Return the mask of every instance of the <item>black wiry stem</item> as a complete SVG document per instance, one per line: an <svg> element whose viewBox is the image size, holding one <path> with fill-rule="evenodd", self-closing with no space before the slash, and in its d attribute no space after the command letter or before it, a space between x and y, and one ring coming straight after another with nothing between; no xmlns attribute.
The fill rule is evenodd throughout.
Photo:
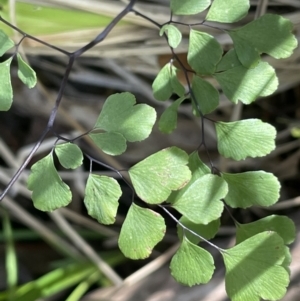
<svg viewBox="0 0 300 301"><path fill-rule="evenodd" d="M182 227L183 230L187 231L204 241L208 244L212 246L212 247L216 249L220 252L223 252L226 251L212 243L211 242L200 235L192 230L188 228L184 225L169 211L163 206L161 205L158 206L163 209L180 227Z"/></svg>
<svg viewBox="0 0 300 301"><path fill-rule="evenodd" d="M50 48L60 52L64 54L69 56L70 54L71 53L60 48L48 43L37 38L27 33L26 33L18 28L11 24L0 16L0 21L2 22L16 31L23 35L22 41L24 38L28 38L37 42Z"/></svg>
<svg viewBox="0 0 300 301"><path fill-rule="evenodd" d="M83 53L92 48L99 43L104 40L111 30L116 26L118 22L122 19L130 12L137 1L138 0L131 0L129 3L111 22L96 38L83 47L74 52L75 57L78 57L82 55Z"/></svg>

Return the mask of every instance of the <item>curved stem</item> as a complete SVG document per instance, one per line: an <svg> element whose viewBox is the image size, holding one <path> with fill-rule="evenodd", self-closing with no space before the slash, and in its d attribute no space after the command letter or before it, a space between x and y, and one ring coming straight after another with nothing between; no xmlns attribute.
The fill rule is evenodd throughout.
<svg viewBox="0 0 300 301"><path fill-rule="evenodd" d="M73 53L76 58L80 56L85 52L92 48L99 43L104 40L111 30L116 26L118 22L122 19L130 12L137 1L138 0L131 0L125 8L113 19L110 23L99 35L86 45L79 49Z"/></svg>
<svg viewBox="0 0 300 301"><path fill-rule="evenodd" d="M46 128L42 134L40 138L31 151L26 159L15 174L14 175L6 187L3 191L0 196L0 201L4 200L3 199L14 184L17 180L23 171L29 163L36 152L39 148L41 144L46 136L50 129L48 128Z"/></svg>
<svg viewBox="0 0 300 301"><path fill-rule="evenodd" d="M29 34L28 34L10 23L4 19L0 16L0 21L2 22L16 31L23 35L23 36L22 40L26 38L28 38L37 42L48 47L64 54L69 56L71 53L65 50L48 43L33 36Z"/></svg>
<svg viewBox="0 0 300 301"><path fill-rule="evenodd" d="M185 226L172 214L163 206L161 205L157 205L161 208L179 225L186 231L187 231L194 235L198 237L202 240L209 244L211 246L216 249L220 252L221 252L225 251L221 248L212 243L208 240L203 237L197 233L193 231Z"/></svg>

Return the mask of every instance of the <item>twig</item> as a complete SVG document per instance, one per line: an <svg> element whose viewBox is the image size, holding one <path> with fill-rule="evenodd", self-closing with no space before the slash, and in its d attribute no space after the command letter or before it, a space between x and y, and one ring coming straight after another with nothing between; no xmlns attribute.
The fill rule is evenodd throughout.
<svg viewBox="0 0 300 301"><path fill-rule="evenodd" d="M300 196L294 198L282 201L281 201L270 207L262 207L267 210L274 211L286 209L290 209L294 207L300 206Z"/></svg>
<svg viewBox="0 0 300 301"><path fill-rule="evenodd" d="M2 200L2 205L9 211L11 215L16 217L19 221L26 225L27 227L32 229L36 232L41 235L41 237L45 240L57 250L61 253L76 260L77 261L81 261L85 259L74 247L57 235L37 219L33 215L29 213L16 203L8 195Z"/></svg>
<svg viewBox="0 0 300 301"><path fill-rule="evenodd" d="M179 247L179 243L176 243L165 252L161 255L144 266L143 267L126 278L121 286L102 291L101 296L101 298L105 298L105 300L109 300L113 298L113 296L119 292L126 287L130 287L136 284L141 281L166 264L175 253Z"/></svg>
<svg viewBox="0 0 300 301"><path fill-rule="evenodd" d="M101 258L85 240L81 237L65 219L58 210L55 211L48 214L54 220L57 225L69 238L76 246L79 249L98 267L100 271L108 277L112 283L116 285L120 285L123 281L107 263Z"/></svg>

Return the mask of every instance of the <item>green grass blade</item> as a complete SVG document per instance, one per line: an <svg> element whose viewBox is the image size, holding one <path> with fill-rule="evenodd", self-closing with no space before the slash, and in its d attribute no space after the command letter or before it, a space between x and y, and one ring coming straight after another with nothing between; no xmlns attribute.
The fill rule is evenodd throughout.
<svg viewBox="0 0 300 301"><path fill-rule="evenodd" d="M3 214L3 232L5 240L6 257L5 260L6 268L7 282L8 292L9 292L7 301L8 300L14 300L15 291L17 286L18 276L18 270L16 250L15 251L13 236L13 231L8 213L4 210L0 210Z"/></svg>

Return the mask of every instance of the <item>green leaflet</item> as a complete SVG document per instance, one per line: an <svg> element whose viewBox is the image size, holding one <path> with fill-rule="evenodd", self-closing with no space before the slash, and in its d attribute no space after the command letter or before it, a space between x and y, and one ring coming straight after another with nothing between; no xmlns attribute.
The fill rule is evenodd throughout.
<svg viewBox="0 0 300 301"><path fill-rule="evenodd" d="M185 89L182 85L178 79L176 74L177 72L177 68L171 63L167 63L160 71L156 77L152 85L153 93L154 96L157 100L164 101L169 99L173 93L177 94L179 97L183 97L185 93Z"/></svg>
<svg viewBox="0 0 300 301"><path fill-rule="evenodd" d="M13 98L13 94L11 82L10 70L10 66L12 59L13 58L10 58L5 61L1 63L0 64L0 111L8 111L10 108L12 104Z"/></svg>
<svg viewBox="0 0 300 301"><path fill-rule="evenodd" d="M180 43L182 39L182 35L179 29L175 26L171 24L165 24L160 30L160 36L162 36L166 31L167 33L168 41L170 46L173 48L177 48Z"/></svg>
<svg viewBox="0 0 300 301"><path fill-rule="evenodd" d="M246 68L254 68L260 62L261 58L261 54L256 47L251 47L251 45L249 45L249 43L244 37L239 35L239 32L231 31L229 34L233 42L235 49L235 50L242 65Z"/></svg>
<svg viewBox="0 0 300 301"><path fill-rule="evenodd" d="M237 57L235 49L233 49L235 48L231 49L223 56L221 60L218 64L217 67L216 72L220 72L225 71L231 69L235 67L241 66L241 63Z"/></svg>
<svg viewBox="0 0 300 301"><path fill-rule="evenodd" d="M217 220L212 221L206 225L200 224L196 224L187 219L184 215L180 218L180 222L186 227L199 235L203 238L207 239L208 240L214 237L218 231L220 226L220 219L215 219ZM182 241L182 240L184 236L191 242L195 244L197 244L201 241L200 237L197 236L190 232L186 230L182 230L184 229L178 224L177 227L177 231L179 239Z"/></svg>
<svg viewBox="0 0 300 301"><path fill-rule="evenodd" d="M206 33L198 31L191 29L190 31L189 42L188 55L187 57L189 65L199 74L204 75L210 75L215 72L216 66L221 59L223 51L221 46L214 37Z"/></svg>
<svg viewBox="0 0 300 301"><path fill-rule="evenodd" d="M81 150L77 145L70 143L62 143L64 144L59 144L55 146L55 152L61 165L65 168L70 169L75 169L81 165L82 165L83 159L83 155Z"/></svg>
<svg viewBox="0 0 300 301"><path fill-rule="evenodd" d="M174 208L192 222L196 224L203 224L205 225L220 217L223 211L223 204L221 199L225 197L228 191L227 184L223 179L218 176L210 174L208 174L201 177L197 177L193 176L190 182L183 188L179 191L171 194L167 201L171 203L173 208Z"/></svg>
<svg viewBox="0 0 300 301"><path fill-rule="evenodd" d="M249 104L256 100L258 97L262 97L267 96L275 92L278 86L278 80L274 68L270 66L267 62L260 62L255 68L249 69L241 65L232 68L219 73L214 74L214 76L219 83L224 93L230 101L236 104L239 100L245 104Z"/></svg>
<svg viewBox="0 0 300 301"><path fill-rule="evenodd" d="M232 248L224 251L222 254L226 269L225 282L227 294L232 301L258 301L262 299L267 300L280 300L284 295L289 282L289 274L285 266L286 248L280 236L274 232L263 232L252 237L244 241Z"/></svg>
<svg viewBox="0 0 300 301"><path fill-rule="evenodd" d="M289 247L285 247L285 258L282 264L282 268L283 266L289 275L291 274L290 268L290 265L292 261L292 257Z"/></svg>
<svg viewBox="0 0 300 301"><path fill-rule="evenodd" d="M150 135L153 126L156 120L156 113L153 108L145 104L136 104L135 96L130 93L127 92L121 93L114 94L108 97L96 122L93 133L88 134L103 151L111 155L118 155L122 153L126 150L126 141L133 142L144 140ZM104 133L97 133L101 130L106 132Z"/></svg>
<svg viewBox="0 0 300 301"><path fill-rule="evenodd" d="M225 198L226 204L233 208L246 208L254 205L263 206L270 206L277 202L279 198L280 184L278 180L272 173L268 173L263 171L249 171L251 172L237 173L236 174L222 173L223 179L228 183L229 191Z"/></svg>
<svg viewBox="0 0 300 301"><path fill-rule="evenodd" d="M211 174L210 168L201 161L197 152L193 152L189 157L189 161L188 166L192 173L192 178L186 186L179 191L172 192L167 201L180 212L184 215L183 221L191 224L195 224L195 229L207 229L211 226L207 225L217 219L221 214L223 210L223 203L218 200L225 196L227 191L227 183L220 178ZM192 239L190 234L186 234L189 239L194 242L194 240L199 238ZM209 187L213 187L213 192L209 191ZM203 236L205 239L205 231ZM203 187L207 187L204 190Z"/></svg>
<svg viewBox="0 0 300 301"><path fill-rule="evenodd" d="M145 104L137 104L134 95L125 91L124 93L120 93L114 94L108 97L104 105L95 125L95 128L104 130L108 132L117 132L121 134L130 142L141 141L147 138L150 134L156 119L156 113L153 108Z"/></svg>
<svg viewBox="0 0 300 301"><path fill-rule="evenodd" d="M229 33L233 40L239 59L244 66L249 68L255 64L258 54L265 53L277 59L289 57L297 46L298 43L296 38L291 32L293 28L293 22L278 15L266 14L261 17L253 21L238 29L233 30Z"/></svg>
<svg viewBox="0 0 300 301"><path fill-rule="evenodd" d="M193 177L198 178L205 175L210 174L211 174L211 171L209 167L201 161L197 152L196 151L191 154L190 153L188 167L189 167L192 173Z"/></svg>
<svg viewBox="0 0 300 301"><path fill-rule="evenodd" d="M176 129L177 125L177 112L178 108L182 102L187 98L185 97L181 97L174 102L164 111L159 120L159 130L164 133L168 134L172 132Z"/></svg>
<svg viewBox="0 0 300 301"><path fill-rule="evenodd" d="M207 283L211 278L215 269L214 262L213 258L209 252L204 249L191 243L185 236L179 248L173 257L170 264L171 273L174 278L180 283L185 285L192 286L198 284Z"/></svg>
<svg viewBox="0 0 300 301"><path fill-rule="evenodd" d="M19 53L17 54L18 68L18 76L21 81L29 88L33 88L36 85L37 81L36 74L34 70L24 61Z"/></svg>
<svg viewBox="0 0 300 301"><path fill-rule="evenodd" d="M165 234L166 228L164 220L161 215L149 209L145 209L138 206L134 204L132 204L128 212L124 222L122 226L119 238L119 247L124 255L129 258L134 259L143 259L149 257L153 249L157 243L161 241Z"/></svg>
<svg viewBox="0 0 300 301"><path fill-rule="evenodd" d="M218 107L219 103L219 92L208 82L204 80L197 76L193 76L192 87L194 93L195 99L196 103L197 102L200 109L203 114L208 114L215 110Z"/></svg>
<svg viewBox="0 0 300 301"><path fill-rule="evenodd" d="M199 13L203 11L207 8L208 8L211 2L211 0L191 0L187 1L177 0L171 0L170 3L170 7L173 14L178 15L191 15Z"/></svg>
<svg viewBox="0 0 300 301"><path fill-rule="evenodd" d="M285 244L291 244L295 240L296 234L295 224L292 220L285 216L271 215L251 223L243 224L237 224L237 228L236 243L238 244L255 235L262 232L267 231L273 231L277 233L283 240Z"/></svg>
<svg viewBox="0 0 300 301"><path fill-rule="evenodd" d="M116 180L110 177L105 176L101 176L90 174L87 181L85 192L84 203L87 209L89 215L96 219L100 223L107 225L114 223L119 203L117 202L122 194L120 186Z"/></svg>
<svg viewBox="0 0 300 301"><path fill-rule="evenodd" d="M90 133L89 135L90 137L99 148L104 152L109 155L113 155L114 156L119 155L125 152L127 147L127 145L126 140L122 134L115 132L107 132L103 133Z"/></svg>
<svg viewBox="0 0 300 301"><path fill-rule="evenodd" d="M218 143L218 150L220 154L227 158L231 158L235 160L241 160L247 157L261 157L268 154L275 149L275 143L276 131L274 127L267 123L265 123L258 119L249 119L233 122L219 122L215 123Z"/></svg>
<svg viewBox="0 0 300 301"><path fill-rule="evenodd" d="M165 201L171 193L171 191L180 189L187 184L191 177L191 173L187 166L188 160L188 155L180 149L176 147L173 147L164 149L150 156L129 169L129 174L133 185L138 196L144 201L150 204L159 204Z"/></svg>
<svg viewBox="0 0 300 301"><path fill-rule="evenodd" d="M0 57L10 49L15 46L14 42L10 39L4 31L0 29Z"/></svg>
<svg viewBox="0 0 300 301"><path fill-rule="evenodd" d="M42 211L52 211L59 208L66 206L71 202L72 195L69 186L63 182L61 178L56 170L54 166L52 153L51 153L45 157L34 164L31 168L31 172L28 179L28 189L32 191L32 198L34 206L38 209Z"/></svg>
<svg viewBox="0 0 300 301"><path fill-rule="evenodd" d="M210 21L214 21L224 23L231 23L236 22L244 18L247 14L250 7L250 5L249 0L214 0L210 8L206 17L206 20Z"/></svg>

